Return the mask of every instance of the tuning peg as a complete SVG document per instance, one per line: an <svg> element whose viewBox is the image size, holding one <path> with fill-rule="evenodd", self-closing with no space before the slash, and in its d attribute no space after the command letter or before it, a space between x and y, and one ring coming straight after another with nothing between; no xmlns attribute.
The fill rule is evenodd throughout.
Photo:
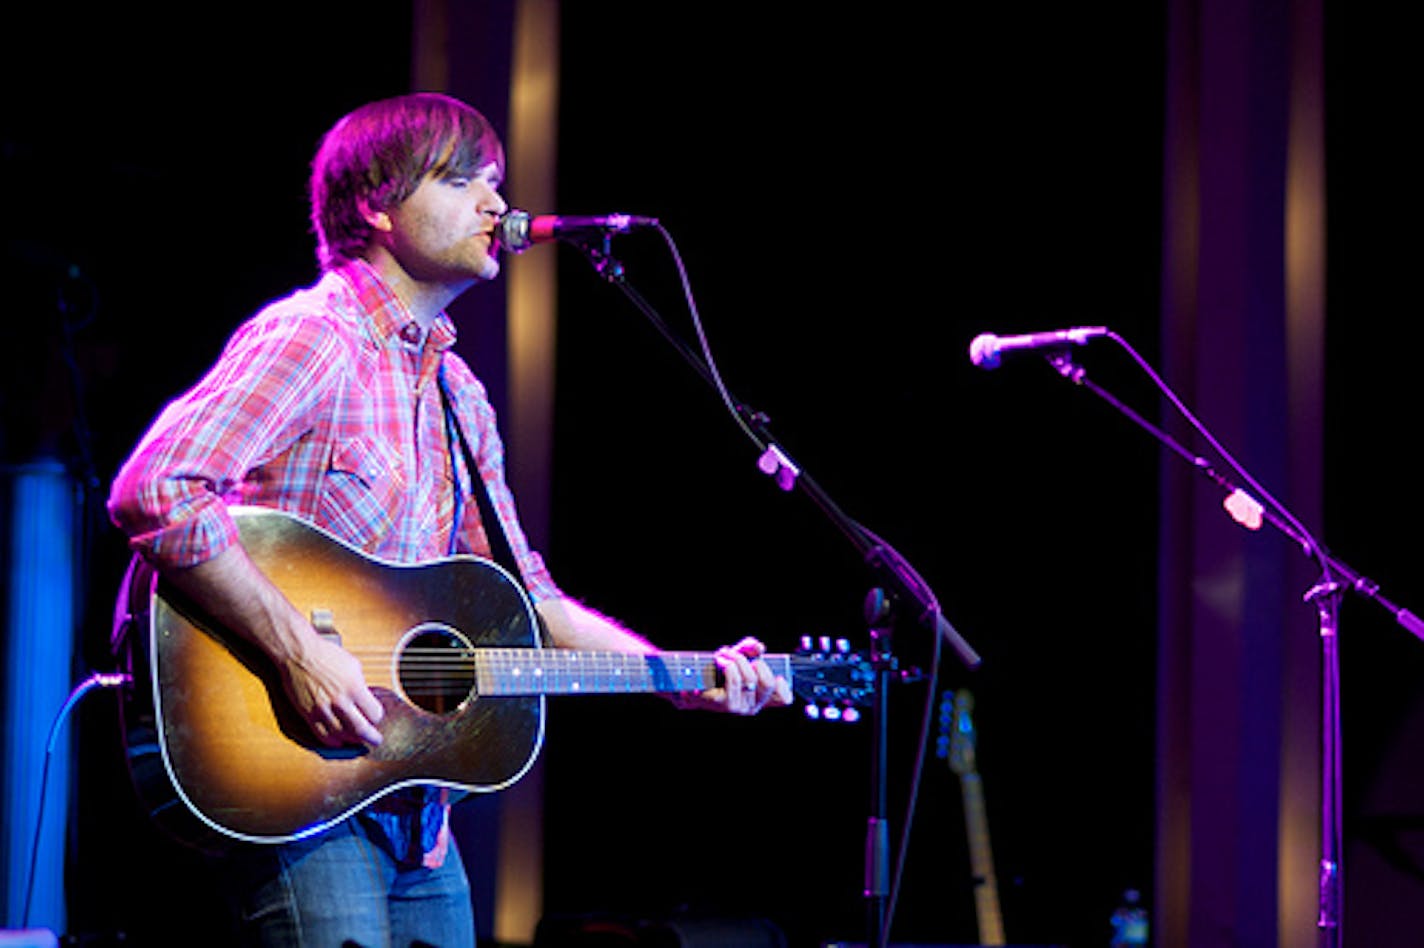
<svg viewBox="0 0 1424 948"><path fill-rule="evenodd" d="M814 703L805 704L804 713L809 719L852 724L858 722L862 716L860 711L853 703L847 702L843 706L836 704L819 705Z"/></svg>
<svg viewBox="0 0 1424 948"><path fill-rule="evenodd" d="M800 639L801 651L806 653L819 652L828 655L850 655L852 650L850 641L845 637L833 638L828 635L816 636L802 635Z"/></svg>

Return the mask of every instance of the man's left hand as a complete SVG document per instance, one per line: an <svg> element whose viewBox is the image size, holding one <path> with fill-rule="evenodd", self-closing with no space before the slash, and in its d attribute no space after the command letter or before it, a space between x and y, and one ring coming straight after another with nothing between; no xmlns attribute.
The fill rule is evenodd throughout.
<svg viewBox="0 0 1424 948"><path fill-rule="evenodd" d="M764 707L789 705L793 701L789 682L784 677L776 675L761 657L767 649L758 639L748 637L733 646L721 648L715 654L722 676L722 682L719 686L694 694L682 695L679 703L681 707L715 710L744 715L756 714Z"/></svg>

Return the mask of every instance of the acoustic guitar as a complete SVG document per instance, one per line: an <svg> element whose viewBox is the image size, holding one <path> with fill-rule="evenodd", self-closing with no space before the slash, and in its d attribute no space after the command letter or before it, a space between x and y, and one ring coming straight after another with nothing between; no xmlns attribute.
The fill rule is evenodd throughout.
<svg viewBox="0 0 1424 948"><path fill-rule="evenodd" d="M215 623L137 560L120 595L118 627L134 682L121 707L126 746L136 787L151 816L181 840L205 847L236 841L277 843L314 835L395 789L422 783L467 792L494 792L514 784L532 766L543 744L546 696L564 695L697 692L719 683L714 652L662 652L650 655L545 648L533 605L519 583L490 559L462 555L408 566L380 560L291 515L265 508L233 507L243 544L256 564L316 626L362 660L366 680L385 708L378 748L321 746L289 705L274 666L254 646ZM775 672L787 678L796 696L819 706L846 708L866 704L874 686L871 666L844 647L764 656Z"/></svg>

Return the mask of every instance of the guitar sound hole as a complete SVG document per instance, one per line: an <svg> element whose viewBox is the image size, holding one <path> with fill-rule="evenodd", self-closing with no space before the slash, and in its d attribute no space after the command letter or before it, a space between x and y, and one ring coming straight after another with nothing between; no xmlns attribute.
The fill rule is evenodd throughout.
<svg viewBox="0 0 1424 948"><path fill-rule="evenodd" d="M467 642L448 627L427 626L416 630L406 641L399 658L398 677L404 695L410 703L428 712L439 714L454 712L475 693L474 662Z"/></svg>

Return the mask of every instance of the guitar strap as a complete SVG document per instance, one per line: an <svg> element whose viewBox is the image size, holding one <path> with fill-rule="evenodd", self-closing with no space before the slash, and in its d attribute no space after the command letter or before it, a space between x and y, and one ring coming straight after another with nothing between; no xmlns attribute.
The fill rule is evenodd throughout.
<svg viewBox="0 0 1424 948"><path fill-rule="evenodd" d="M490 548L491 558L522 582L523 578L502 523L495 510L467 439L453 408L453 402L446 384L443 357L437 376L450 444L451 463L455 497L455 505L451 541L452 550L462 517L460 480L454 445L458 443L470 481L470 491L476 502Z"/></svg>

